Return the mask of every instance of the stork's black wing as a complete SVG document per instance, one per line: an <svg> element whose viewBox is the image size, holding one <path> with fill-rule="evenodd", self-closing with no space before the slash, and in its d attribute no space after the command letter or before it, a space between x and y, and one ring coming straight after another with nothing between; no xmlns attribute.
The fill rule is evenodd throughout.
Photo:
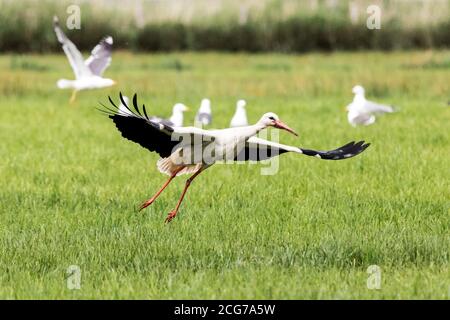
<svg viewBox="0 0 450 320"><path fill-rule="evenodd" d="M237 161L262 161L279 155L288 152L293 152L315 157L326 160L339 160L353 157L364 151L370 144L364 144L364 141L356 142L351 142L337 149L329 151L320 151L298 148L277 143L263 139L254 137L249 139L245 146L234 159Z"/></svg>
<svg viewBox="0 0 450 320"><path fill-rule="evenodd" d="M302 153L308 156L313 156L321 159L328 160L336 160L347 159L355 156L364 151L371 143L365 143L364 141L360 141L356 143L353 141L341 147L334 150L328 151L320 151L305 149L300 149Z"/></svg>
<svg viewBox="0 0 450 320"><path fill-rule="evenodd" d="M252 138L252 142L247 142L245 146L237 155L234 160L237 161L261 161L266 160L279 155L291 151L286 149L285 149L283 145L271 144L273 142L258 138Z"/></svg>
<svg viewBox="0 0 450 320"><path fill-rule="evenodd" d="M102 111L108 114L115 124L117 128L121 133L123 137L134 142L151 151L157 152L162 157L168 157L172 152L174 148L180 141L172 141L173 128L162 123L156 123L150 120L148 116L144 105L142 106L142 110L138 107L136 93L133 97L133 103L134 111L129 107L120 92L121 105L118 108L109 96L109 100L112 106L110 108L105 106ZM121 108L126 108L125 110Z"/></svg>

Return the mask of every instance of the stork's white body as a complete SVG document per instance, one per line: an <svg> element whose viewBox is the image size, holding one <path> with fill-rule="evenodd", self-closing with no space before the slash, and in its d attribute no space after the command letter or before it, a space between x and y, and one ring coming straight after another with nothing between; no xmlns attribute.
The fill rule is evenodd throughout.
<svg viewBox="0 0 450 320"><path fill-rule="evenodd" d="M232 161L246 146L247 141L254 136L266 126L255 124L255 125L237 128L231 128L216 130L205 130L194 127L185 127L175 128L174 137L180 136L179 144L169 157L160 159L157 164L158 169L163 173L171 176L175 171L179 175L191 173L196 171L201 167L208 167L217 162L224 161ZM191 139L197 139L197 141L191 141ZM178 171L181 168L185 169Z"/></svg>

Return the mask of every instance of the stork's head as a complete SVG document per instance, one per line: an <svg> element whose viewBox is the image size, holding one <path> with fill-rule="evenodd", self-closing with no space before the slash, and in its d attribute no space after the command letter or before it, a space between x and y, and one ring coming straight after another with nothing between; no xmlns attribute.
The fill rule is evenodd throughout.
<svg viewBox="0 0 450 320"><path fill-rule="evenodd" d="M299 135L292 129L281 121L277 115L274 113L270 112L265 114L264 114L258 122L258 123L267 127L271 126L280 129L285 130L297 136Z"/></svg>
<svg viewBox="0 0 450 320"><path fill-rule="evenodd" d="M237 107L237 109L244 109L246 105L246 101L242 99L241 99L239 100L238 100L236 105Z"/></svg>
<svg viewBox="0 0 450 320"><path fill-rule="evenodd" d="M364 95L365 91L363 87L361 85L357 85L352 88L352 92L356 95Z"/></svg>
<svg viewBox="0 0 450 320"><path fill-rule="evenodd" d="M173 107L173 113L182 113L187 111L190 109L187 106L181 103L176 103Z"/></svg>

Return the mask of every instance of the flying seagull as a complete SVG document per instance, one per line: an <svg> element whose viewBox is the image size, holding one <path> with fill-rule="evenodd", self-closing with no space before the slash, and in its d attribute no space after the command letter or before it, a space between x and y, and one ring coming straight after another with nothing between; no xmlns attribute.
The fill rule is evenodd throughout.
<svg viewBox="0 0 450 320"><path fill-rule="evenodd" d="M54 30L56 34L57 38L63 49L75 74L75 80L60 79L57 83L58 88L63 89L71 88L73 91L70 102L74 102L76 97L76 93L81 90L102 88L111 86L115 84L114 80L107 78L103 78L102 75L105 70L111 63L111 59L113 40L111 36L108 36L102 39L93 49L89 58L84 61L81 53L77 48L65 34L59 24L59 19L55 15L53 22Z"/></svg>
<svg viewBox="0 0 450 320"><path fill-rule="evenodd" d="M195 126L198 127L202 127L208 125L210 125L212 121L211 106L210 100L206 98L202 99L200 107L196 115L195 120Z"/></svg>
<svg viewBox="0 0 450 320"><path fill-rule="evenodd" d="M361 125L369 125L374 123L376 119L374 114L390 113L394 112L393 108L390 106L380 104L370 101L365 98L365 91L363 87L359 85L353 87L352 91L355 95L353 101L346 107L348 121L352 126Z"/></svg>
<svg viewBox="0 0 450 320"><path fill-rule="evenodd" d="M268 127L272 127L285 130L297 136L294 131L281 121L277 115L271 112L264 114L256 124L244 127L215 130L206 130L194 127L173 127L152 121L148 116L145 106L139 107L137 101L136 94L133 98L133 110L129 107L120 93L120 101L128 111L124 115L109 96L111 107L104 106L103 110L113 121L123 137L136 143L152 152L156 152L161 156L156 165L160 172L169 175L169 178L156 194L140 206L141 210L151 205L172 180L178 175L192 173L191 177L187 179L184 189L176 206L168 215L164 222L170 222L176 215L187 191L192 181L202 172L218 161L231 160L231 161L264 160L288 152L293 152L326 160L338 160L351 158L364 151L369 145L361 141L356 143L352 142L334 150L328 151L318 151L289 146L254 137L258 132Z"/></svg>
<svg viewBox="0 0 450 320"><path fill-rule="evenodd" d="M236 110L234 115L230 123L230 127L235 127L248 126L248 122L245 108L246 104L246 101L241 99L237 101Z"/></svg>

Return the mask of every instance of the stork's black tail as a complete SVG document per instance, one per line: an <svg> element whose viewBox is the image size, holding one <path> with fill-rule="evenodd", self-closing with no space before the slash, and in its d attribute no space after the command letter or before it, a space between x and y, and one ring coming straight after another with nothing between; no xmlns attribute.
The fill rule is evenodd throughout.
<svg viewBox="0 0 450 320"><path fill-rule="evenodd" d="M353 141L341 147L334 150L328 151L320 151L304 149L300 148L304 155L313 156L321 159L328 160L338 160L350 158L355 156L364 151L371 143L365 143L364 141L360 141L356 143Z"/></svg>

